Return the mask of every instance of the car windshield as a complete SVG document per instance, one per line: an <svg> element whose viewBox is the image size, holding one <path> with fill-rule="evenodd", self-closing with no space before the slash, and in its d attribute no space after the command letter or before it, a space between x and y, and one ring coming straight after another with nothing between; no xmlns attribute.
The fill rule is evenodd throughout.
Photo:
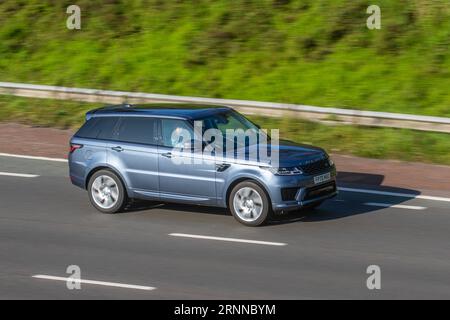
<svg viewBox="0 0 450 320"><path fill-rule="evenodd" d="M253 131L257 138L256 140L246 139L247 143L256 143L262 139L262 134L269 142L270 137L262 131L260 131L260 128L242 115L234 111L227 111L229 112L218 113L201 119L203 122L203 133L207 130L211 129L215 129L220 131L222 135L226 140L231 139L231 137L227 137L227 130L243 130L247 134ZM233 135L233 141L236 136ZM238 142L240 146L242 144Z"/></svg>
<svg viewBox="0 0 450 320"><path fill-rule="evenodd" d="M204 130L213 129L217 129L221 131L224 136L227 129L235 129L233 130L241 129L245 131L253 129L257 131L259 128L243 116L236 112L230 111L231 112L220 113L213 115L203 119L204 125Z"/></svg>

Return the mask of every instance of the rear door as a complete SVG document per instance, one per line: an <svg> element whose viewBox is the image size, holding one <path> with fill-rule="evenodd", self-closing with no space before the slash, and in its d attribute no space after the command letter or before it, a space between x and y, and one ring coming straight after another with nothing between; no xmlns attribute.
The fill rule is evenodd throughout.
<svg viewBox="0 0 450 320"><path fill-rule="evenodd" d="M159 194L158 165L158 158L156 134L156 121L153 117L122 116L119 121L116 131L113 136L113 140L108 145L108 163L117 169L122 175L129 189L131 189L135 197L158 198Z"/></svg>
<svg viewBox="0 0 450 320"><path fill-rule="evenodd" d="M93 117L86 121L85 123L78 131L71 140L71 144L77 145L82 147L73 151L69 156L70 177L73 182L81 187L84 187L86 177L92 168L107 164L107 148L108 142L112 135L115 126L118 120L116 117Z"/></svg>

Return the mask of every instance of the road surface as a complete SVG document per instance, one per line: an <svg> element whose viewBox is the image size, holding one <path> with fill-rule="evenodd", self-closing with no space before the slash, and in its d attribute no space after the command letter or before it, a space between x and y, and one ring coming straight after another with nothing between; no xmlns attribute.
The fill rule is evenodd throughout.
<svg viewBox="0 0 450 320"><path fill-rule="evenodd" d="M287 216L265 227L251 228L240 225L223 209L156 203L139 203L127 212L117 215L102 215L90 205L86 192L71 185L67 175L67 163L0 156L0 299L363 299L450 299L450 203L443 198L413 198L402 196L349 191L341 191L338 198L326 202L319 210ZM51 277L69 277L65 270L71 265L80 266L82 279L92 283L81 283L81 290L68 290L65 282ZM379 266L381 270L381 290L369 290L365 282L369 276L366 272L369 265Z"/></svg>

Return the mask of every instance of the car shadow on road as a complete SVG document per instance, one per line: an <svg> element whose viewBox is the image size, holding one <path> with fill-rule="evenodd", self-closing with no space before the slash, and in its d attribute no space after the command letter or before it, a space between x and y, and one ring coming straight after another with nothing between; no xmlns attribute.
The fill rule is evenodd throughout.
<svg viewBox="0 0 450 320"><path fill-rule="evenodd" d="M387 207L376 206L372 204L379 204L398 205L412 199L409 197L405 197L380 194L373 194L362 192L350 192L342 190L336 198L324 202L320 207L313 209L303 209L281 216L272 222L272 224L280 224L298 222L318 222L330 220L335 220L357 215L373 213L379 212ZM338 182L339 188L360 189L393 193L399 194L418 195L421 193L416 190L382 185L384 179L384 175L350 172L338 172Z"/></svg>
<svg viewBox="0 0 450 320"><path fill-rule="evenodd" d="M280 215L275 215L268 225L272 225L299 222L316 222L340 219L352 216L377 212L386 208L369 205L365 203L379 203L393 205L397 205L412 199L407 197L391 196L384 195L341 191L338 197L324 202L319 208L313 209L302 209ZM384 176L382 175L350 172L338 172L338 181L339 187L373 190L396 193L417 195L421 193L416 190L387 186L383 186ZM161 209L177 211L186 211L200 214L221 215L230 215L229 209L196 205L169 203L154 201L135 200L125 208L124 212L136 212L157 209Z"/></svg>
<svg viewBox="0 0 450 320"><path fill-rule="evenodd" d="M337 178L339 183L355 184L362 185L364 185L381 186L385 178L385 176L381 174L373 174L354 172L339 171L337 174Z"/></svg>
<svg viewBox="0 0 450 320"><path fill-rule="evenodd" d="M155 209L161 209L177 211L185 211L198 213L202 214L223 215L230 215L229 211L225 208L212 207L206 206L185 204L173 203L155 201L135 200L125 208L124 212L134 212L150 210Z"/></svg>

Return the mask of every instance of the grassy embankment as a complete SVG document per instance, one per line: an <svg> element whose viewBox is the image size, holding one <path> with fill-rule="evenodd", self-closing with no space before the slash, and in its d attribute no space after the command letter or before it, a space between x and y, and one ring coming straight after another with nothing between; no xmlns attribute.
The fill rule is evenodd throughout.
<svg viewBox="0 0 450 320"><path fill-rule="evenodd" d="M382 12L382 30L369 30L366 26L368 1L320 0L214 0L161 1L157 0L114 0L106 1L76 0L82 11L82 29L78 31L66 29L66 7L74 1L7 0L0 2L0 81L6 81L172 94L282 102L418 114L450 116L450 6L448 0L377 0Z"/></svg>
<svg viewBox="0 0 450 320"><path fill-rule="evenodd" d="M450 6L447 0L380 0L376 3L382 8L382 29L370 31L366 27L368 1L282 0L197 0L175 1L145 0L75 1L82 9L82 31L66 29L66 8L72 1L6 0L0 2L0 81L6 81L145 92L307 104L323 106L444 116L450 116ZM319 144L331 150L368 157L400 159L450 164L450 135L403 130L323 125L293 120L259 119L265 127L282 127L284 137ZM83 120L83 113L92 106L80 103L0 97L0 120L17 121L49 126L66 127L75 126Z"/></svg>
<svg viewBox="0 0 450 320"><path fill-rule="evenodd" d="M330 152L382 159L394 159L443 164L450 165L450 135L442 133L433 133L401 129L364 127L343 125L330 126L301 120L274 118L267 118L255 116L250 118L265 128L279 128L282 138L300 142L314 144L325 148ZM0 96L0 121L12 121L42 126L49 126L61 128L77 128L84 122L84 115L88 110L101 106L96 104L38 99L32 99Z"/></svg>

